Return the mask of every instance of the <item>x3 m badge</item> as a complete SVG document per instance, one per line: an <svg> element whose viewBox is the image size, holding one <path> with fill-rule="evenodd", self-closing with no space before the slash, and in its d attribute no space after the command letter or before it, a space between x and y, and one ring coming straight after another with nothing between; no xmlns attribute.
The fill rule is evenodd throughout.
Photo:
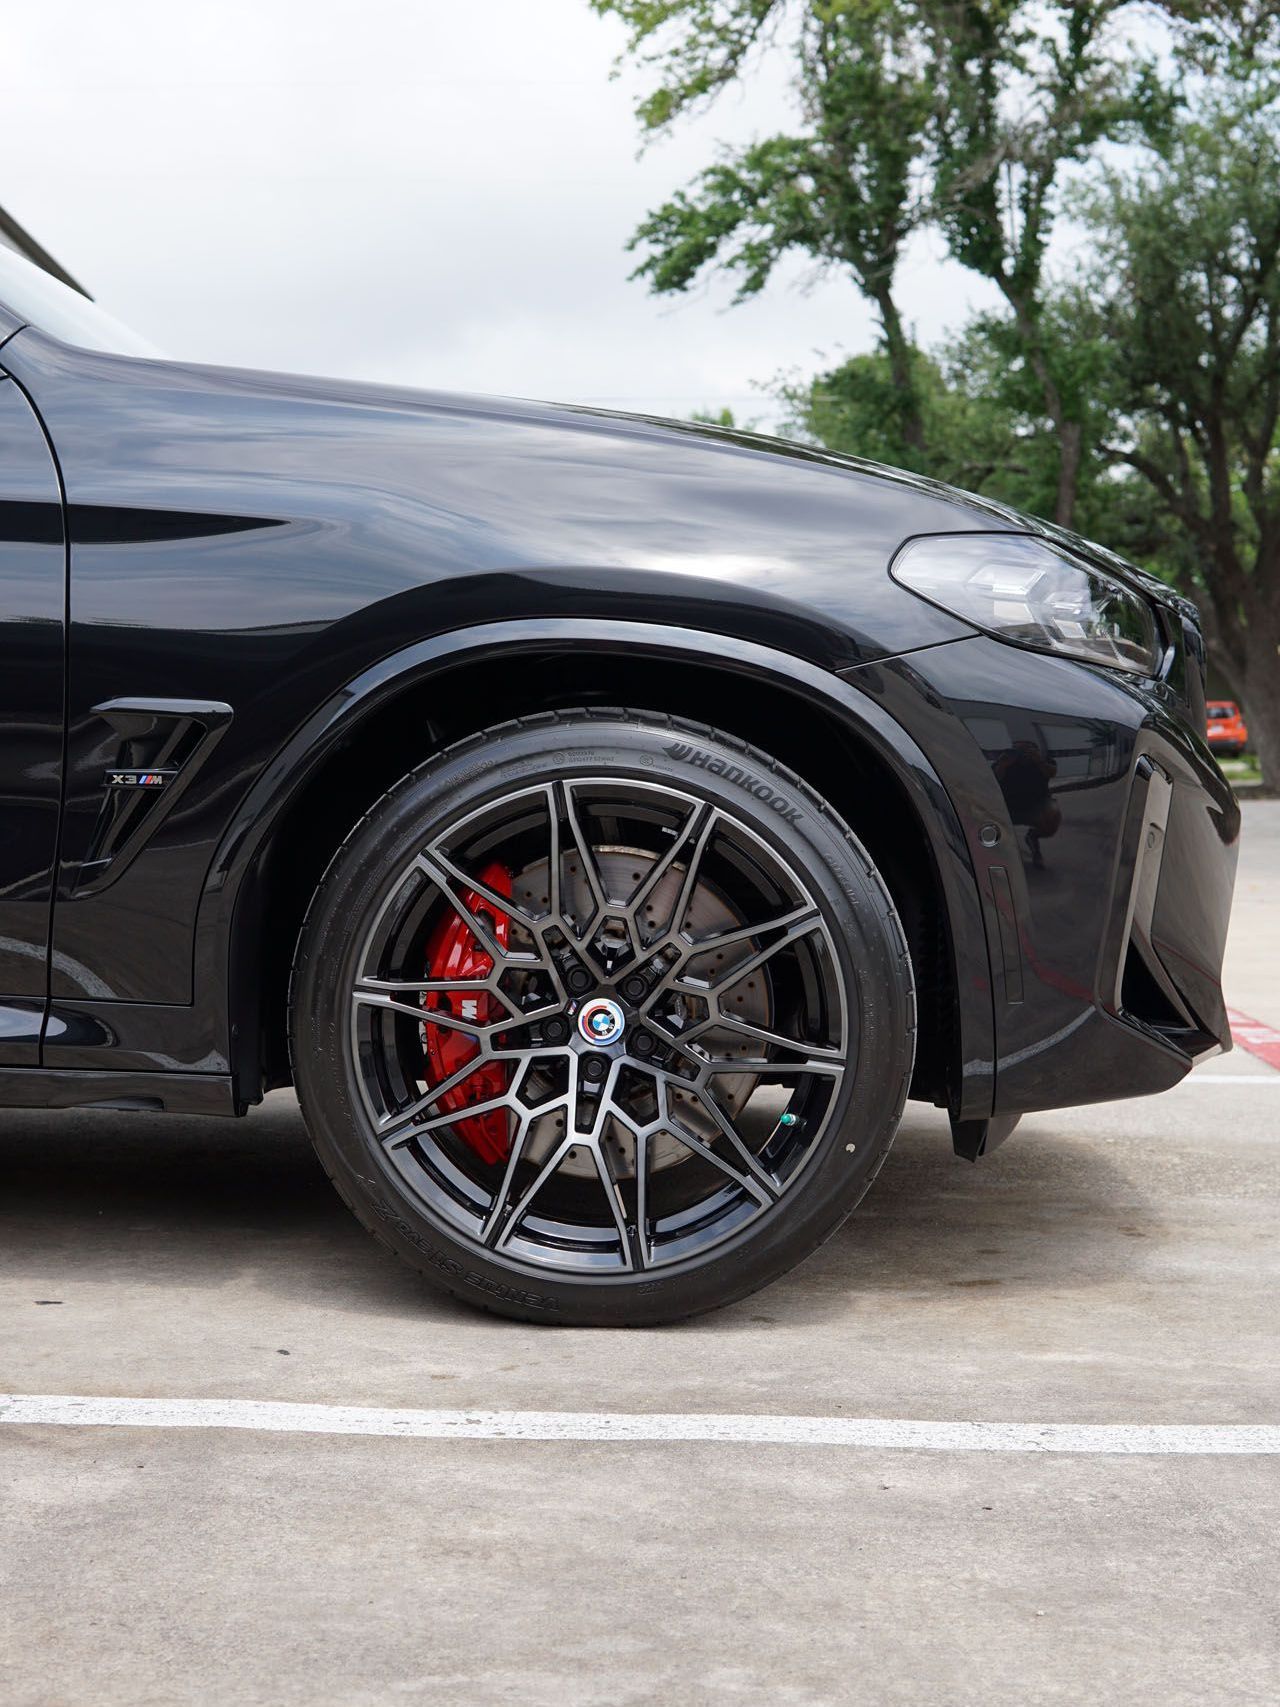
<svg viewBox="0 0 1280 1707"><path fill-rule="evenodd" d="M106 772L105 781L109 788L131 788L158 789L166 786L178 773L174 770L155 770L111 769Z"/></svg>

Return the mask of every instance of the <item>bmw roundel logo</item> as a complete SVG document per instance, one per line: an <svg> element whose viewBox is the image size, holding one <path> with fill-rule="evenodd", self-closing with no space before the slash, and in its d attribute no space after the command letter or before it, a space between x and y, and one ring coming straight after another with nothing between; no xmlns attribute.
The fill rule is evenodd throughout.
<svg viewBox="0 0 1280 1707"><path fill-rule="evenodd" d="M613 1000L601 997L586 1002L577 1015L577 1023L580 1034L587 1043L597 1046L611 1045L621 1039L625 1026L625 1019L622 1008Z"/></svg>

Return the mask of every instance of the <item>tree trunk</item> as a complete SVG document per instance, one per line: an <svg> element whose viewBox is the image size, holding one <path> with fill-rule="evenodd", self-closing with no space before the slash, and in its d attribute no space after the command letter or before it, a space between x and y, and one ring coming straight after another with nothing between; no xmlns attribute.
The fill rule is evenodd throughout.
<svg viewBox="0 0 1280 1707"><path fill-rule="evenodd" d="M1059 467L1054 520L1058 525L1069 528L1074 525L1074 512L1076 506L1083 445L1083 428L1081 422L1065 420L1059 422Z"/></svg>
<svg viewBox="0 0 1280 1707"><path fill-rule="evenodd" d="M1073 528L1083 450L1083 423L1070 418L1046 356L1034 297L1028 297L1015 290L1007 277L1001 275L995 280L1013 311L1028 363L1040 384L1046 410L1058 436L1059 461L1054 520L1060 526Z"/></svg>
<svg viewBox="0 0 1280 1707"><path fill-rule="evenodd" d="M880 317L893 383L903 402L902 419L902 436L905 444L913 450L922 451L926 443L912 363L912 350L895 303L888 288L875 291L876 306Z"/></svg>
<svg viewBox="0 0 1280 1707"><path fill-rule="evenodd" d="M1280 610L1258 598L1254 601L1245 638L1245 668L1241 684L1242 710L1248 726L1250 745L1258 755L1263 782L1272 788L1280 788Z"/></svg>

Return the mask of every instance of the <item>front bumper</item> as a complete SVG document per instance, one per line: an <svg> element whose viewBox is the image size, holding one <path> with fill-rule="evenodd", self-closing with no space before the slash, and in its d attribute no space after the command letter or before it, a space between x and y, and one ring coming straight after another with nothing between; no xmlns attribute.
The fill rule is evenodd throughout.
<svg viewBox="0 0 1280 1707"><path fill-rule="evenodd" d="M954 1082L990 1086L990 1106L952 1108L968 1120L1156 1092L1177 1082L1202 1055L1231 1047L1220 979L1241 819L1236 801L1196 728L1195 707L1166 684L1141 683L1106 669L1030 652L980 635L845 672L845 678L880 700L928 754L961 819L986 921L990 979L984 991L962 982L959 1000L991 1002L996 1057L984 1075L959 1062Z"/></svg>

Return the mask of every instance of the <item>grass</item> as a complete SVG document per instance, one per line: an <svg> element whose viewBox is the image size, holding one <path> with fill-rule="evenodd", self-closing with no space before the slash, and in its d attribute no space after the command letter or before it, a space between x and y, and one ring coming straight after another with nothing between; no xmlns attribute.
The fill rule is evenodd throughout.
<svg viewBox="0 0 1280 1707"><path fill-rule="evenodd" d="M1237 757L1220 758L1219 763L1222 770L1235 787L1259 783L1261 779L1259 763L1256 754L1247 752Z"/></svg>

